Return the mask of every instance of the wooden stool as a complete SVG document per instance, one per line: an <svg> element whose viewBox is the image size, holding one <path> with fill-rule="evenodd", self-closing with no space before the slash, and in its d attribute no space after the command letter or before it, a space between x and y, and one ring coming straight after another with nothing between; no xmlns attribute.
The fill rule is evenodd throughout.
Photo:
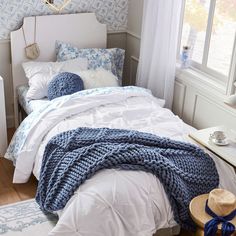
<svg viewBox="0 0 236 236"><path fill-rule="evenodd" d="M199 209L203 209L204 213L205 211L205 204L208 197L208 194L204 194L196 197L190 202L190 206L189 207L191 216L193 220L196 224L197 225L197 229L196 236L204 236L204 226L208 221L212 219L209 215L209 217L207 217L207 214L202 214L198 212L200 212ZM221 224L219 224L218 227L217 236L220 235L221 235ZM236 233L235 232L233 235L234 236L236 235Z"/></svg>

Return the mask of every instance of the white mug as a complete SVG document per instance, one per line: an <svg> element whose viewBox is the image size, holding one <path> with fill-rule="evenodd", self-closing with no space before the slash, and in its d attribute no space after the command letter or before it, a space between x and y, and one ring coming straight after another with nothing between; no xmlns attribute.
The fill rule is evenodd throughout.
<svg viewBox="0 0 236 236"><path fill-rule="evenodd" d="M224 141L226 138L226 137L223 131L216 131L212 134L210 134L210 139L214 139L218 142L220 143Z"/></svg>

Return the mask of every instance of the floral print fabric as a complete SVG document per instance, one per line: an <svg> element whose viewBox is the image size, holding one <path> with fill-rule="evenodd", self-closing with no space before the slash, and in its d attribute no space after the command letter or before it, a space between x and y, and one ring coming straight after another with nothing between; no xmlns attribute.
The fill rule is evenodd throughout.
<svg viewBox="0 0 236 236"><path fill-rule="evenodd" d="M105 49L101 48L92 48L80 49L68 43L60 42L61 41L56 41L56 51L57 61L64 61L74 59L79 57L88 59L89 66L88 69L94 69L94 70L101 67L105 69L106 70L111 71L119 80L121 84L122 79L123 69L125 54L125 50L118 48Z"/></svg>

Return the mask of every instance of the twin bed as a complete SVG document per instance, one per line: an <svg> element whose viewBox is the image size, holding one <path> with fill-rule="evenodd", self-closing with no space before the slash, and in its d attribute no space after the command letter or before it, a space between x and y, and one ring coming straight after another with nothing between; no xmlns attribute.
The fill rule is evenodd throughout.
<svg viewBox="0 0 236 236"><path fill-rule="evenodd" d="M28 85L22 85L18 87L16 93L17 93L17 97L18 105L20 108L20 113L24 113L24 112L28 115L39 108L39 107L43 106L49 102L50 101L46 98L41 99L37 100L28 100L26 96L27 96L28 89L29 89Z"/></svg>
<svg viewBox="0 0 236 236"><path fill-rule="evenodd" d="M28 101L26 97L27 89L27 82L21 64L26 61L24 53L24 44L21 30L12 33L12 60L15 102L16 125L19 125L19 104L29 116L21 123L9 147L5 157L12 160L15 164L14 183L22 183L27 181L32 172L39 179L45 148L52 138L61 133L80 127L122 129L135 130L173 139L177 141L189 142L186 135L195 129L186 124L169 110L164 108L162 100L154 97L149 90L144 89L133 86L125 87L115 87L97 88L86 90L50 101L46 98ZM179 226L175 220L173 210L163 185L155 175L144 171L136 171L116 169L105 169L98 172L90 178L77 189L64 208L58 211L59 221L49 235L84 235L150 236L158 232L165 235L175 235L179 233ZM98 23L94 14L89 13L71 15L38 17L37 23L38 35L37 41L41 51L38 61L55 61L55 41L59 40L71 43L80 48L106 48L106 26ZM212 155L219 177L219 186L236 194L236 178L233 168ZM26 18L24 22L24 29L30 38L34 18Z"/></svg>

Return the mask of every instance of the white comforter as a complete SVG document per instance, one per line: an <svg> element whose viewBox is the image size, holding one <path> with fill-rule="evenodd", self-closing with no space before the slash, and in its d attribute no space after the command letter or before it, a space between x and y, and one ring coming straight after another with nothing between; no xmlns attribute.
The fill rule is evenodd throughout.
<svg viewBox="0 0 236 236"><path fill-rule="evenodd" d="M148 132L178 140L186 140L186 134L193 130L169 110L161 107L162 101L153 97L147 90L134 87L113 88L90 91L89 93L80 93L55 100L51 105L29 118L28 125L26 120L22 125L26 127L20 131L22 139L16 134L5 157L15 161L16 165L14 177L14 182L25 182L33 170L34 175L39 178L41 164L45 146L50 139L58 133L79 127L103 127L131 129ZM111 169L101 171L87 181L78 189L62 211L58 212L60 219L56 226L48 235L69 236L75 235L88 236L146 236L152 236L158 229L176 226L168 199L162 186L158 179L151 174L139 171L124 171ZM234 170L221 160L214 158L220 177L220 186L236 193L236 181Z"/></svg>

